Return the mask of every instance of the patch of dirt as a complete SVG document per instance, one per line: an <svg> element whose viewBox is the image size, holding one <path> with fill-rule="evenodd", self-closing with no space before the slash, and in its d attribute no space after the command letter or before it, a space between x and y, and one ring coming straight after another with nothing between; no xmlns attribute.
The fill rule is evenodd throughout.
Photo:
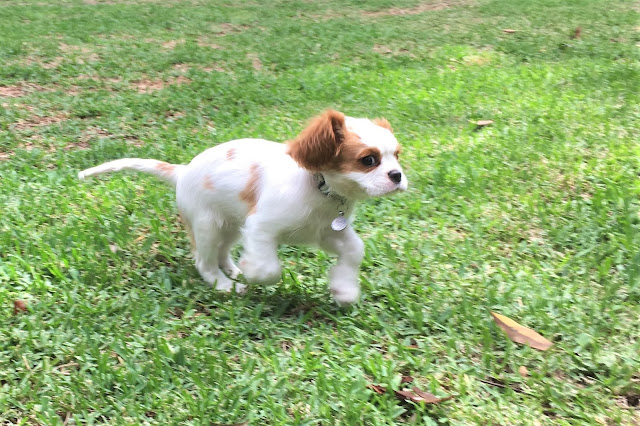
<svg viewBox="0 0 640 426"><path fill-rule="evenodd" d="M176 64L171 68L174 70L184 73L188 72L190 70L190 66L186 64Z"/></svg>
<svg viewBox="0 0 640 426"><path fill-rule="evenodd" d="M463 63L466 65L472 65L481 66L489 64L491 62L491 58L487 56L477 55L471 55L463 58Z"/></svg>
<svg viewBox="0 0 640 426"><path fill-rule="evenodd" d="M240 33L247 29L251 27L248 25L236 25L229 23L222 23L220 24L215 24L213 33L219 36L223 36L234 33Z"/></svg>
<svg viewBox="0 0 640 426"><path fill-rule="evenodd" d="M13 130L21 131L26 130L31 130L35 128L48 126L59 123L68 119L67 113L62 112L52 116L33 116L27 119L21 119L9 127Z"/></svg>
<svg viewBox="0 0 640 426"><path fill-rule="evenodd" d="M374 44L373 50L374 52L382 54L389 54L393 53L393 50L388 47L388 46L376 44L375 46Z"/></svg>
<svg viewBox="0 0 640 426"><path fill-rule="evenodd" d="M429 3L424 3L412 8L392 8L376 11L366 11L361 14L368 17L399 16L414 15L423 13L429 11L437 11L459 6L469 5L473 3L468 0L451 0L447 1L440 1Z"/></svg>
<svg viewBox="0 0 640 426"><path fill-rule="evenodd" d="M75 45L70 45L65 43L61 43L58 45L58 49L62 52L67 53L77 53L88 54L93 53L93 51L87 47Z"/></svg>
<svg viewBox="0 0 640 426"><path fill-rule="evenodd" d="M407 55L414 58L416 57L414 54L410 53L410 50L404 47L399 49L394 49L386 45L375 44L372 49L375 52L382 55L390 55L394 56Z"/></svg>
<svg viewBox="0 0 640 426"><path fill-rule="evenodd" d="M0 97L8 97L12 98L24 96L26 94L22 87L18 86L0 86Z"/></svg>
<svg viewBox="0 0 640 426"><path fill-rule="evenodd" d="M151 93L155 91L163 89L166 83L162 80L154 80L144 79L132 82L131 87L135 89L139 93Z"/></svg>
<svg viewBox="0 0 640 426"><path fill-rule="evenodd" d="M127 144L136 147L141 147L145 145L145 143L136 137L129 135L125 135L124 138Z"/></svg>
<svg viewBox="0 0 640 426"><path fill-rule="evenodd" d="M543 229L535 227L530 227L532 228L527 229L525 235L526 233L526 237L529 242L534 243L543 244L545 241L545 232Z"/></svg>
<svg viewBox="0 0 640 426"><path fill-rule="evenodd" d="M222 46L219 45L208 40L203 37L199 37L197 40L197 45L201 47L207 47L213 49L222 49Z"/></svg>
<svg viewBox="0 0 640 426"><path fill-rule="evenodd" d="M92 139L96 139L109 138L115 136L105 129L97 127L89 127L81 132L80 141L87 141Z"/></svg>
<svg viewBox="0 0 640 426"><path fill-rule="evenodd" d="M263 69L263 65L257 54L253 53L247 54L247 58L251 60L252 66L254 70L259 71Z"/></svg>
<svg viewBox="0 0 640 426"><path fill-rule="evenodd" d="M112 78L104 78L99 76L91 75L81 75L77 77L76 78L76 79L81 80L89 80L101 82L106 83L116 84L122 82L122 78L118 77Z"/></svg>
<svg viewBox="0 0 640 426"><path fill-rule="evenodd" d="M132 82L130 87L134 89L139 93L144 93L148 94L163 89L167 86L185 84L187 84L193 81L188 78L183 76L179 76L171 78L166 81L160 79L152 80L148 79L144 79Z"/></svg>
<svg viewBox="0 0 640 426"><path fill-rule="evenodd" d="M64 59L62 56L58 56L52 59L48 59L46 60L40 57L32 55L22 57L18 60L10 62L12 65L27 66L37 65L44 69L54 69L60 66Z"/></svg>
<svg viewBox="0 0 640 426"><path fill-rule="evenodd" d="M41 91L45 91L46 89L36 84L23 82L16 85L6 86L0 86L0 98L4 97L7 98L16 98L25 96L32 92Z"/></svg>
<svg viewBox="0 0 640 426"><path fill-rule="evenodd" d="M180 44L184 44L186 40L182 39L177 39L179 40L171 40L163 42L161 46L166 49L171 50L176 49L174 48Z"/></svg>
<svg viewBox="0 0 640 426"><path fill-rule="evenodd" d="M165 115L168 121L176 121L176 120L185 116L186 116L186 113L182 111L168 111Z"/></svg>
<svg viewBox="0 0 640 426"><path fill-rule="evenodd" d="M221 72L223 73L228 71L227 70L221 66L217 65L213 65L213 66L204 67L203 66L202 71L209 72L214 72L212 71Z"/></svg>
<svg viewBox="0 0 640 426"><path fill-rule="evenodd" d="M78 141L76 142L71 142L66 145L65 145L63 149L68 151L71 150L87 150L91 148L90 144L86 141Z"/></svg>
<svg viewBox="0 0 640 426"><path fill-rule="evenodd" d="M160 4L158 5L172 4L187 3L194 6L199 4L198 1L190 0L192 1L180 0L84 0L84 5L127 5L150 4Z"/></svg>
<svg viewBox="0 0 640 426"><path fill-rule="evenodd" d="M58 56L53 59L49 61L41 63L41 67L48 70L57 68L60 66L64 59L62 56Z"/></svg>
<svg viewBox="0 0 640 426"><path fill-rule="evenodd" d="M88 47L84 46L76 45L70 45L62 42L58 44L58 49L62 52L66 54L77 55L76 62L80 64L84 64L88 62L96 62L100 60L100 56L93 50Z"/></svg>
<svg viewBox="0 0 640 426"><path fill-rule="evenodd" d="M90 63L93 62L97 62L100 60L100 56L98 54L94 53L90 53L85 56L84 56L77 58L76 62L80 64Z"/></svg>
<svg viewBox="0 0 640 426"><path fill-rule="evenodd" d="M54 152L56 148L49 146L42 146L43 138L39 135L30 138L26 141L18 145L18 148L24 149L24 150L29 152L37 148L45 151L49 153Z"/></svg>

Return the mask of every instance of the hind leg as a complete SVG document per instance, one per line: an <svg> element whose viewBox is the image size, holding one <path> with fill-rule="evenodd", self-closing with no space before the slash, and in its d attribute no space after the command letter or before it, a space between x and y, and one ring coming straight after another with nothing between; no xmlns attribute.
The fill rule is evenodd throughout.
<svg viewBox="0 0 640 426"><path fill-rule="evenodd" d="M235 280L241 273L241 270L234 264L231 254L231 250L236 241L238 240L240 232L238 227L231 225L229 225L223 228L221 233L222 241L219 247L218 256L218 263L221 270L230 278Z"/></svg>
<svg viewBox="0 0 640 426"><path fill-rule="evenodd" d="M219 265L219 255L224 245L224 233L220 224L210 218L200 218L192 222L192 228L196 244L196 267L204 280L211 285L215 286L216 290L230 292L235 288L236 292L244 292L245 286L239 283L235 283L222 272Z"/></svg>

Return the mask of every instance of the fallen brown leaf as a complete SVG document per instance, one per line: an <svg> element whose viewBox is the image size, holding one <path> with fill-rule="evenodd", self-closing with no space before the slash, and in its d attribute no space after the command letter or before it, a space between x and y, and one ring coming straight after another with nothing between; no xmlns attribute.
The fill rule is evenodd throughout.
<svg viewBox="0 0 640 426"><path fill-rule="evenodd" d="M521 325L509 318L503 315L491 312L495 322L500 328L504 330L508 337L513 341L517 343L525 344L535 349L546 351L554 344L533 330L530 329Z"/></svg>
<svg viewBox="0 0 640 426"><path fill-rule="evenodd" d="M528 375L528 369L524 366L520 366L518 370L519 373L521 377L527 377Z"/></svg>
<svg viewBox="0 0 640 426"><path fill-rule="evenodd" d="M579 39L581 36L581 31L582 33L581 27L577 27L574 31L571 37L573 39Z"/></svg>
<svg viewBox="0 0 640 426"><path fill-rule="evenodd" d="M493 124L493 120L478 120L476 123L476 125L482 127L487 126Z"/></svg>
<svg viewBox="0 0 640 426"><path fill-rule="evenodd" d="M453 398L453 396L448 396L440 398L430 393L422 391L418 388L414 386L411 390L402 390L394 391L396 397L404 401L410 401L416 403L422 402L428 404L442 402ZM366 387L378 394L385 394L387 391L386 387L370 384ZM408 383L413 381L413 378L409 376L403 376L401 382L402 383Z"/></svg>
<svg viewBox="0 0 640 426"><path fill-rule="evenodd" d="M378 394L382 394L386 393L386 388L378 385L377 385L370 384L366 387L372 390L376 393Z"/></svg>
<svg viewBox="0 0 640 426"><path fill-rule="evenodd" d="M422 391L415 386L409 391L405 390L399 391L395 391L396 396L402 400L406 400L417 403L423 402L429 404L433 403L437 403L448 400L453 398L453 396L449 396L441 398L435 396L430 393Z"/></svg>
<svg viewBox="0 0 640 426"><path fill-rule="evenodd" d="M410 383L414 381L414 378L410 376L402 376L401 381L401 383Z"/></svg>
<svg viewBox="0 0 640 426"><path fill-rule="evenodd" d="M14 307L13 311L14 315L15 315L21 312L26 312L27 310L27 305L25 301L19 300L15 300L14 303Z"/></svg>
<svg viewBox="0 0 640 426"><path fill-rule="evenodd" d="M503 29L504 34L505 33L512 34L518 31L514 29Z"/></svg>
<svg viewBox="0 0 640 426"><path fill-rule="evenodd" d="M479 379L477 380L481 382L495 387L504 388L504 389L509 388L518 393L522 393L523 392L519 385L515 384L511 384L509 385L505 384L502 380L492 377L489 377L485 379Z"/></svg>

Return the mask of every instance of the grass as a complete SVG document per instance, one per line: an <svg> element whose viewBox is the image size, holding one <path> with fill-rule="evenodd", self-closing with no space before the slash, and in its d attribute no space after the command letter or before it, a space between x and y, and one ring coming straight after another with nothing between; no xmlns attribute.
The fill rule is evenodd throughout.
<svg viewBox="0 0 640 426"><path fill-rule="evenodd" d="M0 423L39 424L194 424L247 422L260 424L637 424L640 389L640 226L639 205L640 183L640 14L636 3L624 0L467 0L428 4L411 0L339 1L155 1L7 0L0 9ZM132 155L185 163L207 147L242 136L284 141L296 134L304 120L331 105L353 116L388 117L405 149L402 156L411 190L400 196L363 203L355 223L368 248L361 274L364 296L361 304L341 310L330 301L324 277L332 260L320 251L283 247L284 280L277 286L253 287L246 296L224 296L211 291L199 278L189 253L188 239L179 224L172 191L153 178L123 174L86 183L76 180L77 171L109 159ZM511 343L492 321L488 311L499 312L535 329L556 344L545 353ZM401 374L414 376L418 386L437 395L456 395L454 400L427 406L401 403L392 394L376 395L365 387L371 382L399 390ZM29 310L13 315L13 301L25 300ZM474 121L491 118L495 124L477 130ZM521 365L530 371L526 378L517 374Z"/></svg>

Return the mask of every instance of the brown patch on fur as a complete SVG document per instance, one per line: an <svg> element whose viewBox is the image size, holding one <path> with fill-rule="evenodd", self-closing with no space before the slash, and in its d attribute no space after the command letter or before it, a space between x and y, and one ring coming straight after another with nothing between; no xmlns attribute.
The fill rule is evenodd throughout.
<svg viewBox="0 0 640 426"><path fill-rule="evenodd" d="M245 187L240 194L240 198L247 203L249 208L248 215L255 214L258 200L258 194L260 175L259 165L255 163L251 165L249 178Z"/></svg>
<svg viewBox="0 0 640 426"><path fill-rule="evenodd" d="M372 120L373 124L384 128L390 131L391 132L393 132L391 125L387 119L383 118L376 118Z"/></svg>
<svg viewBox="0 0 640 426"><path fill-rule="evenodd" d="M214 190L214 186L213 182L210 177L211 176L205 176L204 180L203 181L203 188L207 189L208 190Z"/></svg>
<svg viewBox="0 0 640 426"><path fill-rule="evenodd" d="M160 162L154 167L159 170L165 175L167 176L171 176L173 175L175 171L176 165L165 162Z"/></svg>
<svg viewBox="0 0 640 426"><path fill-rule="evenodd" d="M349 134L341 148L340 152L332 168L344 173L351 172L367 172L372 170L380 164L381 158L381 153L379 149L374 147L371 147L361 142L360 138L353 134ZM361 163L360 159L370 155L376 159L376 162L374 166L367 166Z"/></svg>
<svg viewBox="0 0 640 426"><path fill-rule="evenodd" d="M399 158L399 154L400 154L402 150L400 146L397 146L399 147L395 150L394 155L397 160Z"/></svg>
<svg viewBox="0 0 640 426"><path fill-rule="evenodd" d="M330 164L334 162L339 153L347 133L344 114L334 110L328 110L319 116L313 119L307 127L293 140L288 143L287 152L300 166L312 171L319 171L327 168Z"/></svg>
<svg viewBox="0 0 640 426"><path fill-rule="evenodd" d="M233 160L235 157L235 149L233 148L229 148L227 151L226 155L226 159L229 160Z"/></svg>

